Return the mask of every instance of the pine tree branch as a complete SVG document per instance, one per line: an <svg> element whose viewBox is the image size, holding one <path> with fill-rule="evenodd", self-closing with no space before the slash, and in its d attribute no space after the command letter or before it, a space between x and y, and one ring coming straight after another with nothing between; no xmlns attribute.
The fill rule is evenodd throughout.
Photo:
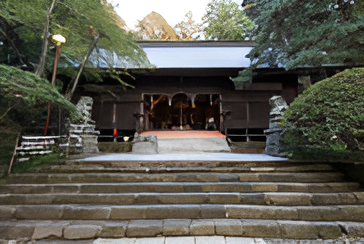
<svg viewBox="0 0 364 244"><path fill-rule="evenodd" d="M65 97L67 98L65 99L71 100L74 92L78 84L79 80L79 79L88 60L93 51L97 45L100 37L101 36L97 34L94 38L93 42L89 48L89 49L82 62L78 68L78 71L76 76L73 81L71 81L67 88ZM72 89L71 87L72 85Z"/></svg>

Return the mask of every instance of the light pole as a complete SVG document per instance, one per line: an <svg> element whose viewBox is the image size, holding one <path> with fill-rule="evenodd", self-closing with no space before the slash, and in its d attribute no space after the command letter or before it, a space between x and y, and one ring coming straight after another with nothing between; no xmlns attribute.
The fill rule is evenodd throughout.
<svg viewBox="0 0 364 244"><path fill-rule="evenodd" d="M59 34L57 34L52 36L52 40L56 43L56 51L54 61L53 72L52 76L51 83L53 87L55 86L56 76L59 58L62 44L63 44L66 42L66 38ZM50 109L51 105L52 104L48 103L47 114L46 124L44 130L44 135L47 135L49 125L50 115Z"/></svg>

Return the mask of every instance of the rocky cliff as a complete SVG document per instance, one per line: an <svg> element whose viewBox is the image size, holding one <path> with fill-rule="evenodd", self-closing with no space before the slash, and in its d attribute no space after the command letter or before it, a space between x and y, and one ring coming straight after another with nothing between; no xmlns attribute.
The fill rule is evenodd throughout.
<svg viewBox="0 0 364 244"><path fill-rule="evenodd" d="M139 23L135 32L138 37L143 40L167 40L174 41L179 40L179 37L174 30L161 15L156 12L153 11L144 18L143 20L139 21Z"/></svg>

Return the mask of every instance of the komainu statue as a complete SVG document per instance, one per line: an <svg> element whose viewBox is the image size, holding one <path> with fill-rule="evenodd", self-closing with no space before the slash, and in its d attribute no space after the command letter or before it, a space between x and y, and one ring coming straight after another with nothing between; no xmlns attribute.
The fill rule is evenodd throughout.
<svg viewBox="0 0 364 244"><path fill-rule="evenodd" d="M92 113L93 100L91 97L83 96L82 96L78 102L76 106L76 108L80 113L82 116L80 120L79 119L78 124L96 124L94 123L96 122L91 119Z"/></svg>

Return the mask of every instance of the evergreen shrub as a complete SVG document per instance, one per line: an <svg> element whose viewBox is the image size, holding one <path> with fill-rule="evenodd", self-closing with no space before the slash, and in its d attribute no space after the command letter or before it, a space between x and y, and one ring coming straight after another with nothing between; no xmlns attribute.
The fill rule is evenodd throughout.
<svg viewBox="0 0 364 244"><path fill-rule="evenodd" d="M334 76L321 81L313 85L296 98L285 113L282 125L285 130L283 139L283 143L289 147L293 157L348 159L359 158L363 156L364 148L364 68L353 68L337 74Z"/></svg>

